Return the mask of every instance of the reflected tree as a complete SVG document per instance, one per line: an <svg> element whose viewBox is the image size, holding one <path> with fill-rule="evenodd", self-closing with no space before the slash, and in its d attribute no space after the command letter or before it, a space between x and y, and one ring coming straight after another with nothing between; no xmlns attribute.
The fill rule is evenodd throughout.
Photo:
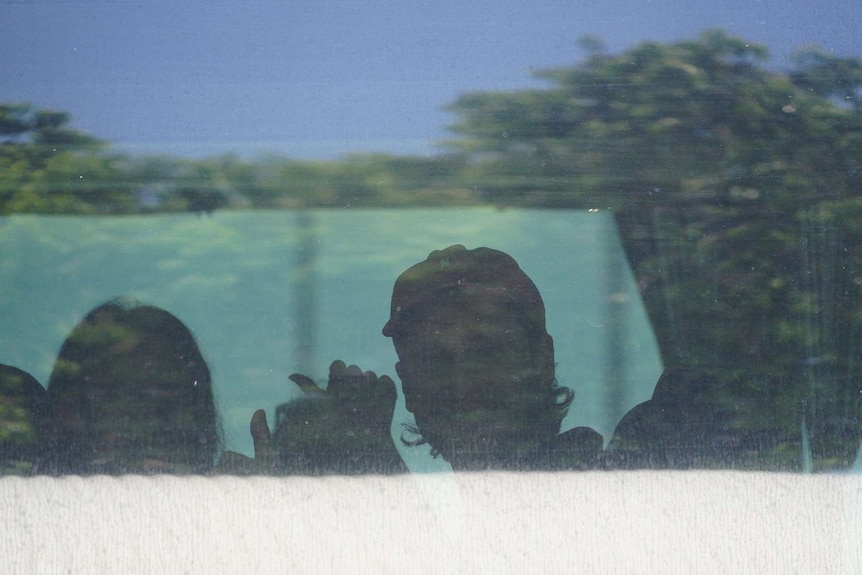
<svg viewBox="0 0 862 575"><path fill-rule="evenodd" d="M105 142L70 127L71 116L67 113L50 110L35 110L28 104L0 104L0 172L5 176L0 183L0 214L21 212L40 213L120 213L131 210L128 186L123 186L116 155L105 153Z"/></svg>
<svg viewBox="0 0 862 575"><path fill-rule="evenodd" d="M767 48L718 31L707 31L696 39L669 44L645 43L614 56L595 49L577 66L538 73L550 86L544 89L462 95L451 107L457 115L455 148L466 156L472 182L486 200L507 205L609 209L615 213L625 248L656 332L665 364L712 372L727 385L712 388L725 397L758 398L782 417L770 424L798 433L804 418L812 436L814 467L844 467L852 461L858 443L860 386L857 371L862 294L856 272L862 264L857 241L862 220L844 215L858 213L862 120L856 97L862 81L859 62L809 50L797 60L798 69L785 74L766 68ZM756 428L762 414L741 414L736 424Z"/></svg>

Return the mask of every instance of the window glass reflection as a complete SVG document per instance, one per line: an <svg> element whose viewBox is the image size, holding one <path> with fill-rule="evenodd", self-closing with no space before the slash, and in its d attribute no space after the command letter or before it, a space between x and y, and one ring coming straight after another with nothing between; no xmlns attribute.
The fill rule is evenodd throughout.
<svg viewBox="0 0 862 575"><path fill-rule="evenodd" d="M31 247L29 253L4 253L6 286L43 285L40 291L20 289L4 310L9 323L16 321L21 336L9 342L10 358L44 382L58 380L69 339L100 306L133 310L157 308L177 319L187 330L182 347L156 325L149 330L153 357L136 357L135 342L148 339L139 333L87 360L116 381L116 401L155 397L159 389L186 381L172 357L192 357L196 348L210 372L224 450L252 458L257 450L248 428L255 410L265 409L273 446L290 445L289 455L273 455L286 467L302 473L358 472L369 467L359 463L339 467L338 461L362 461L362 456L342 457L342 450L319 446L338 444L345 417L355 416L356 388L369 390L367 407L380 416L373 422L358 422L350 432L383 443L372 447L388 470L449 469L444 457L431 458L429 445L407 446L419 437L406 428L417 424L407 407L396 364L400 361L391 337L393 288L402 273L428 257L419 240L405 246L401 240L415 233L445 247L457 237L475 245L485 237L507 251L489 249L535 286L525 325L518 301L468 292L449 303L432 293L428 306L459 340L447 343L472 349L467 367L478 375L483 369L505 375L500 362L528 365L530 357L543 356L542 365L552 364L558 386L576 393L559 431L592 427L608 441L619 418L632 406L649 398L661 369L656 344L609 213L472 209L277 212L216 212L212 217L150 216L139 218L61 218L14 215L3 220L4 240ZM504 401L503 378L495 376L458 394L458 401L479 400L483 394ZM335 377L349 382L348 367L373 372L378 380L341 385L342 392L329 394L334 359L344 361ZM593 245L592 249L571 251L570 265L560 266L546 255L547 245ZM147 409L136 402L102 410L133 421ZM101 339L128 335L110 320ZM609 338L605 325L618 321L622 337ZM567 397L547 388L548 408ZM71 271L64 284L51 281L58 268ZM533 324L543 325L553 345L544 345ZM248 472L233 459L218 470ZM604 385L608 372L620 378L614 387ZM446 367L440 361L430 361L431 374ZM319 434L291 432L299 426L318 430ZM507 295L506 283L486 292ZM466 322L466 309L482 313ZM169 409L155 411L159 418L169 417ZM487 265L491 280L498 267ZM363 444L350 438L355 452ZM116 292L129 297L114 302ZM153 386L153 394L139 387Z"/></svg>
<svg viewBox="0 0 862 575"><path fill-rule="evenodd" d="M177 473L360 474L434 470L730 469L833 473L853 469L860 445L861 214L858 194L862 135L862 62L803 47L785 72L770 67L766 47L715 29L687 40L643 43L613 55L595 38L581 39L585 57L575 66L538 72L542 88L461 94L449 106L456 119L445 153L420 158L371 153L322 162L227 155L194 160L126 154L73 127L70 114L13 102L0 104L0 292L0 363L0 444L3 473Z"/></svg>

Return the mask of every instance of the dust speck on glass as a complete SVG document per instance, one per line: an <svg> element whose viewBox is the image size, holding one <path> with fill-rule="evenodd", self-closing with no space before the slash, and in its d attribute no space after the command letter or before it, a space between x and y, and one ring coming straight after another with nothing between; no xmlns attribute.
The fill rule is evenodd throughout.
<svg viewBox="0 0 862 575"><path fill-rule="evenodd" d="M759 6L746 18L695 5L680 29L670 30L667 16L625 13L609 28L606 8L592 14L558 3L459 6L445 1L433 15L424 7L363 6L331 19L307 2L293 7L219 8L204 18L219 42L176 24L159 43L135 6L54 4L43 15L31 4L7 5L0 43L15 62L0 97L0 469L3 475L127 474L356 475L444 471L727 470L838 473L859 470L862 430L862 143L862 53L849 26L851 5L814 28L787 11L787 26L757 27ZM118 14L137 29L125 46ZM374 20L368 35L343 33ZM451 24L445 38L433 24Z"/></svg>

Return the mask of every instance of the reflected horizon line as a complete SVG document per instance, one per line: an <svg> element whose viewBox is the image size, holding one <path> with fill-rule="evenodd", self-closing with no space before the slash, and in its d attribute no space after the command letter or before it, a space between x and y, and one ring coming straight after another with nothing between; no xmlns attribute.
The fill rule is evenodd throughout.
<svg viewBox="0 0 862 575"><path fill-rule="evenodd" d="M259 141L161 142L109 143L113 150L134 154L175 156L191 159L199 159L216 156L233 155L243 159L256 159L274 156L300 160L337 160L354 155L364 155L385 154L397 156L433 156L441 153L443 149L439 142L419 139L382 139L378 140L350 140L342 141L320 140L303 140L291 142Z"/></svg>

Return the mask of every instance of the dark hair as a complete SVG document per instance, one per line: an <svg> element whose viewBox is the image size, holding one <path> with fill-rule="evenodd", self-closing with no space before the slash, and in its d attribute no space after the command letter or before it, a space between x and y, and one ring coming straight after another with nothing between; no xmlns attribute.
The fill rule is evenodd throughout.
<svg viewBox="0 0 862 575"><path fill-rule="evenodd" d="M94 308L72 331L61 347L48 387L55 470L61 472L110 472L141 471L137 464L146 459L156 460L186 471L203 472L212 469L219 447L219 433L210 372L189 329L177 318L161 308L141 305L124 300L114 300ZM114 448L121 451L108 461L92 462L94 455Z"/></svg>

